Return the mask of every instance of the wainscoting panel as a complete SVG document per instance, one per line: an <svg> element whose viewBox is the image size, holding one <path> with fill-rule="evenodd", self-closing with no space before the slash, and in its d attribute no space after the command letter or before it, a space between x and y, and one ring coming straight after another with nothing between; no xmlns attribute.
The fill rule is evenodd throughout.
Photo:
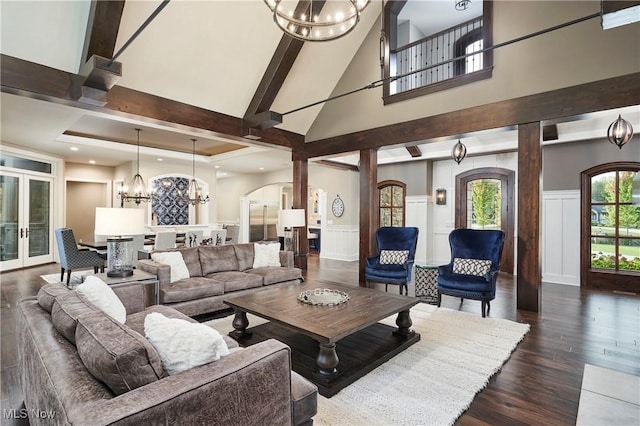
<svg viewBox="0 0 640 426"><path fill-rule="evenodd" d="M407 196L405 199L406 206L405 221L405 225L409 227L416 227L419 229L417 249L416 248L415 264L431 264L432 258L431 251L428 244L428 233L430 228L432 205L431 197L426 196Z"/></svg>
<svg viewBox="0 0 640 426"><path fill-rule="evenodd" d="M545 191L543 194L542 217L543 236L542 241L542 279L546 282L580 286L580 191Z"/></svg>
<svg viewBox="0 0 640 426"><path fill-rule="evenodd" d="M321 250L320 257L324 259L340 260L345 261L358 261L359 257L359 228L356 226L326 226L322 228L321 239Z"/></svg>

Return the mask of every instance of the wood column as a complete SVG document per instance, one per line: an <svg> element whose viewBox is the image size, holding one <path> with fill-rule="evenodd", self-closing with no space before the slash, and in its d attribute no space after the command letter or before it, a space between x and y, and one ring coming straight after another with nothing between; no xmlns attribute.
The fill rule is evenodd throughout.
<svg viewBox="0 0 640 426"><path fill-rule="evenodd" d="M307 206L308 208L308 160L293 160L293 209L305 209L305 218L308 218ZM299 254L294 259L296 267L300 268L305 271L307 270L307 259L309 248L307 233L307 226L298 228L298 234Z"/></svg>
<svg viewBox="0 0 640 426"><path fill-rule="evenodd" d="M366 257L372 256L377 251L376 242L374 236L378 226L378 217L379 203L377 191L377 149L360 150L360 177L359 236L359 282L362 287L366 286L365 279L365 271Z"/></svg>
<svg viewBox="0 0 640 426"><path fill-rule="evenodd" d="M518 125L518 208L517 275L517 309L540 312L541 280L541 201L542 179L542 160L541 125L540 121Z"/></svg>

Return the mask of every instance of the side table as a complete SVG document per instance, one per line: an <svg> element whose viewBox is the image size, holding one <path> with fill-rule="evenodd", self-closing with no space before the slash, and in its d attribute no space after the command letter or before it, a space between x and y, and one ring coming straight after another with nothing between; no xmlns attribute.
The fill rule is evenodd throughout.
<svg viewBox="0 0 640 426"><path fill-rule="evenodd" d="M154 295L153 299L155 304L159 304L159 281L156 275L150 273L139 269L134 269L133 275L126 277L108 277L106 273L92 274L99 278L107 284L114 287L128 285L153 285L154 291Z"/></svg>
<svg viewBox="0 0 640 426"><path fill-rule="evenodd" d="M437 304L438 296L437 291L438 265L415 265L415 296L421 299L421 301L431 304Z"/></svg>

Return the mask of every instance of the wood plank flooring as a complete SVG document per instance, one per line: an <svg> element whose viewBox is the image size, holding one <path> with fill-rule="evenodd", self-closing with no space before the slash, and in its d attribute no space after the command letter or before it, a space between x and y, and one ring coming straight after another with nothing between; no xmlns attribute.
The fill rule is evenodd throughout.
<svg viewBox="0 0 640 426"><path fill-rule="evenodd" d="M587 363L640 376L640 296L582 289L577 287L544 283L542 287L541 313L534 313L516 310L515 283L513 277L502 273L498 280L497 298L491 304L490 317L502 318L531 324L531 330L517 348L498 374L493 377L486 388L476 396L471 406L457 421L456 425L574 425L576 420L584 364ZM20 408L22 397L16 368L17 364L14 303L21 298L35 295L40 287L45 284L40 275L60 272L57 263L0 274L1 363L0 390L2 415L0 424L13 424L4 417L5 409ZM358 262L344 262L319 259L316 255L310 255L308 264L307 278L355 285L358 278ZM443 296L443 307L480 314L480 302ZM397 292L397 287L391 285L388 292ZM384 292L384 286L380 284L379 289Z"/></svg>

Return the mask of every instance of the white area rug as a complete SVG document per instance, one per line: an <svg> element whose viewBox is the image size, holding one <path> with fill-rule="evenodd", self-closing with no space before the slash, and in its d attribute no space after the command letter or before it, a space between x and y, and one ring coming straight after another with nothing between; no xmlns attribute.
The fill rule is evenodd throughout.
<svg viewBox="0 0 640 426"><path fill-rule="evenodd" d="M73 286L82 283L83 279L86 275L93 274L93 269L88 269L90 270L85 270L72 272L70 281L70 285ZM39 276L48 283L62 283L66 284L66 277L67 275L65 271L64 278L64 282L60 282L60 273L44 275Z"/></svg>
<svg viewBox="0 0 640 426"><path fill-rule="evenodd" d="M476 394L486 386L491 376L497 373L529 329L529 325L501 319L483 318L479 315L419 304L410 310L414 330L421 334L421 340L346 388L330 399L318 396L318 413L314 418L314 425L451 425L470 406ZM224 333L231 330L232 316L206 323ZM395 315L381 322L395 327ZM250 326L259 325L255 316L249 316Z"/></svg>

